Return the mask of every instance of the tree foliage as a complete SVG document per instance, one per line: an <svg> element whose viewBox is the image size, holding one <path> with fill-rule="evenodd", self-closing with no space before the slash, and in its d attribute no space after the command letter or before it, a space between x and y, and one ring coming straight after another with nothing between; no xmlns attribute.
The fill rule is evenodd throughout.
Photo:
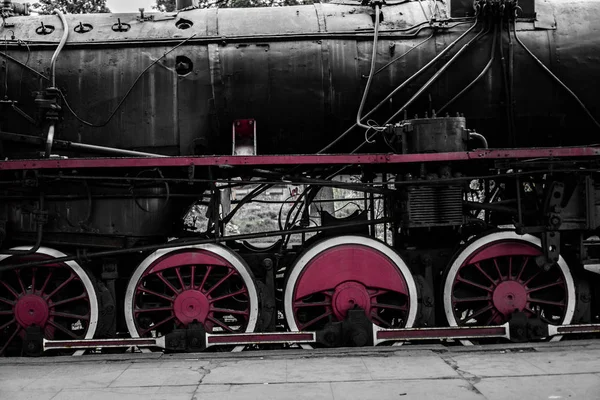
<svg viewBox="0 0 600 400"><path fill-rule="evenodd" d="M313 4L314 0L200 0L198 4L199 8L236 8L259 7L268 7L287 6L309 4ZM176 0L156 0L156 5L152 7L160 11L170 12L175 10L176 6Z"/></svg>
<svg viewBox="0 0 600 400"><path fill-rule="evenodd" d="M110 11L106 4L106 0L83 0L85 1L77 0L40 0L32 5L33 9L41 14L51 14L54 9L58 9L65 13L77 14L88 13L109 13Z"/></svg>

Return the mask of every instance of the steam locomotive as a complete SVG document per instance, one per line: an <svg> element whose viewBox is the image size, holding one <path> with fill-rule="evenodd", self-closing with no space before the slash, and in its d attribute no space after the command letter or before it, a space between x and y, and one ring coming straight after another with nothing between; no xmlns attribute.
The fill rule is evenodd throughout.
<svg viewBox="0 0 600 400"><path fill-rule="evenodd" d="M4 0L2 8L2 83L0 108L0 356L36 355L42 352L136 346L181 351L301 346L357 346L387 342L451 339L468 343L504 340L556 340L565 335L592 335L600 332L600 188L598 181L600 107L596 95L600 74L600 0L486 0L348 1L299 6L243 9L202 9L182 0L175 13L77 14L30 15L27 6ZM350 203L355 212L341 212Z"/></svg>

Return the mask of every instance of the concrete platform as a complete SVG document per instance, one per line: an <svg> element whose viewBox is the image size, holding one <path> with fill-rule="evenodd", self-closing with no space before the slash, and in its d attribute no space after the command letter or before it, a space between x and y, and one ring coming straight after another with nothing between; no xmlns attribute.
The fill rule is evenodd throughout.
<svg viewBox="0 0 600 400"><path fill-rule="evenodd" d="M600 399L600 340L536 344L459 347L445 347L441 345L391 347L372 349L289 350L285 351L164 355L160 353L140 354L97 355L29 359L23 358L0 360L0 399L73 400L117 399L122 400L199 399L337 399L398 399Z"/></svg>

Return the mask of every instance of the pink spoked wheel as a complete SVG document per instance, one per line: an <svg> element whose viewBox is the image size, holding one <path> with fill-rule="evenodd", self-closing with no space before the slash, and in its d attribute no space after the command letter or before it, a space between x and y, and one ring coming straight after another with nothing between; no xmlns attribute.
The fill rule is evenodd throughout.
<svg viewBox="0 0 600 400"><path fill-rule="evenodd" d="M128 285L125 300L125 315L127 326L132 337L162 336L177 328L184 328L193 323L202 323L208 332L217 333L248 332L254 331L258 315L258 298L253 276L247 264L234 252L222 246L208 244L159 250L147 257L135 270Z"/></svg>
<svg viewBox="0 0 600 400"><path fill-rule="evenodd" d="M23 356L23 342L28 328L39 327L46 339L92 339L98 323L98 306L96 292L92 282L86 272L74 261L55 263L0 272L0 356ZM19 264L36 261L48 260L66 256L62 252L41 246L35 254L27 255L0 255L0 265ZM29 250L31 247L18 247L12 250Z"/></svg>
<svg viewBox="0 0 600 400"><path fill-rule="evenodd" d="M536 264L536 258L542 254L540 239L530 235L519 235L512 231L501 231L485 235L469 243L457 254L447 271L443 289L444 310L449 324L455 326L480 325L478 326L499 325L507 322L514 311L520 311L529 316L538 316L547 323L557 325L570 323L573 317L576 299L573 279L565 260L561 257L556 265L546 271ZM559 336L551 340L560 340ZM468 345L472 342L462 341Z"/></svg>
<svg viewBox="0 0 600 400"><path fill-rule="evenodd" d="M286 285L284 299L285 316L290 329L294 331L318 330L324 327L328 322L344 320L348 310L357 307L363 309L370 320L375 324L384 328L411 327L415 320L417 309L417 295L416 286L408 267L397 253L385 244L376 240L360 236L341 236L322 241L307 249L298 259L291 268Z"/></svg>

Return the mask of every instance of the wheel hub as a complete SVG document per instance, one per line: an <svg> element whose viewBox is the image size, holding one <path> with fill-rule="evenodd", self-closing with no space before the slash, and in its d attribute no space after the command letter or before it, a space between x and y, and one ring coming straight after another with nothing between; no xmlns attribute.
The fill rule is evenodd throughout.
<svg viewBox="0 0 600 400"><path fill-rule="evenodd" d="M506 281L499 284L494 290L492 300L495 308L506 317L516 311L522 311L525 307L527 303L527 290L521 283L514 281Z"/></svg>
<svg viewBox="0 0 600 400"><path fill-rule="evenodd" d="M177 296L174 303L174 312L177 319L183 324L187 325L195 321L201 322L205 322L210 310L210 303L208 299L204 294L197 290L186 290Z"/></svg>
<svg viewBox="0 0 600 400"><path fill-rule="evenodd" d="M30 294L19 298L15 306L15 316L19 324L24 328L34 325L42 327L45 326L49 316L49 307L45 300L36 295Z"/></svg>
<svg viewBox="0 0 600 400"><path fill-rule="evenodd" d="M365 310L366 315L370 315L370 296L365 286L357 282L344 282L336 287L333 297L333 311L335 316L340 320L345 319L348 310L358 307Z"/></svg>

